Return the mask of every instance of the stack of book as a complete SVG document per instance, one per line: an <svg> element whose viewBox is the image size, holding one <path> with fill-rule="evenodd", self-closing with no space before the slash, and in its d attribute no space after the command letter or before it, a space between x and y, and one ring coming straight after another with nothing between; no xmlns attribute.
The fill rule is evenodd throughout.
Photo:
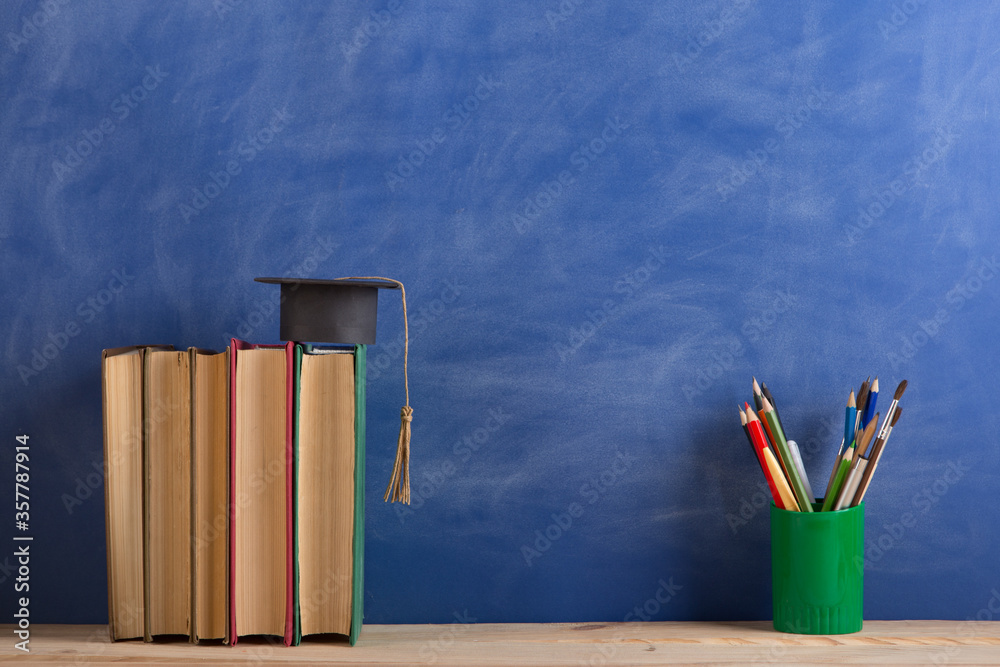
<svg viewBox="0 0 1000 667"><path fill-rule="evenodd" d="M287 645L297 644L303 635L337 633L356 643L362 620L366 345L318 347L303 344L257 345L234 339L225 351L175 350L169 346L139 346L106 350L102 353L102 378L110 635L113 640L186 634L191 641L218 640L233 644L244 635L279 635Z"/></svg>

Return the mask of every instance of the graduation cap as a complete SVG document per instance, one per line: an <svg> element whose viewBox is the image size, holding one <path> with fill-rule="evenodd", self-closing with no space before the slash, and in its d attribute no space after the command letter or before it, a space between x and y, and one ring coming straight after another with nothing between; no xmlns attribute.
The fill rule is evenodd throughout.
<svg viewBox="0 0 1000 667"><path fill-rule="evenodd" d="M287 341L331 343L336 344L375 344L376 333L377 299L379 289L399 289L402 294L404 321L404 379L406 386L406 403L401 412L401 426L392 478L384 496L385 500L410 502L409 479L409 447L412 416L412 409L409 405L407 361L408 363L408 330L405 289L400 281L379 277L351 277L328 280L322 279L259 277L255 281L281 285L280 316L280 339Z"/></svg>
<svg viewBox="0 0 1000 667"><path fill-rule="evenodd" d="M314 342L341 344L374 344L376 337L376 324L378 289L402 289L401 283L384 279L361 279L345 278L330 280L295 278L264 278L254 279L261 283L281 284L280 319L280 339L287 341Z"/></svg>

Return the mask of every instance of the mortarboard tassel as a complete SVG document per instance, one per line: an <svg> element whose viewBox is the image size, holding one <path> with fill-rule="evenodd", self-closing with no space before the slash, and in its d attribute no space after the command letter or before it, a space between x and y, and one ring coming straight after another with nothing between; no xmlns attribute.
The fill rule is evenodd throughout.
<svg viewBox="0 0 1000 667"><path fill-rule="evenodd" d="M408 326L405 288L402 282L393 279L376 276L363 276L346 278L361 280L381 280L398 285L402 294L404 321L404 377L406 402L401 411L401 423L397 446L397 450L391 479L384 495L384 501L410 503L409 463L410 453L411 424L413 411L409 404L408 377Z"/></svg>
<svg viewBox="0 0 1000 667"><path fill-rule="evenodd" d="M401 424L397 447L397 452L391 480L384 496L384 500L390 500L391 492L391 502L401 501L406 504L410 504L409 467L409 446L411 433L412 409L408 404L401 409Z"/></svg>

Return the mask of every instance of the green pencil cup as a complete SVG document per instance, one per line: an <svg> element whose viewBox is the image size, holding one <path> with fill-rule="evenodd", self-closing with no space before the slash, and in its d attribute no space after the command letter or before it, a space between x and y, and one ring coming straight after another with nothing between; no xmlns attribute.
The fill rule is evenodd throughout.
<svg viewBox="0 0 1000 667"><path fill-rule="evenodd" d="M864 526L864 504L836 511L804 513L779 509L772 502L770 510L772 565L773 625L777 631L801 634L845 634L860 631L862 627ZM821 504L817 503L813 506L818 510Z"/></svg>

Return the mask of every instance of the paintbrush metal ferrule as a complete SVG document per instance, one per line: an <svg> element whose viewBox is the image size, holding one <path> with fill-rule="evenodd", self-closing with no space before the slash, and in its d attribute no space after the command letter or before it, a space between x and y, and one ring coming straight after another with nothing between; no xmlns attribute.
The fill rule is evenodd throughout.
<svg viewBox="0 0 1000 667"><path fill-rule="evenodd" d="M894 399L891 403L884 419L881 427L878 432L877 439L884 440L889 430L891 430L891 422L898 406L898 400Z"/></svg>
<svg viewBox="0 0 1000 667"><path fill-rule="evenodd" d="M908 381L904 379L897 387L894 393L893 399L887 412L883 423L878 433L880 438L887 433L887 427L891 427L893 421L898 408L899 402L908 385Z"/></svg>

